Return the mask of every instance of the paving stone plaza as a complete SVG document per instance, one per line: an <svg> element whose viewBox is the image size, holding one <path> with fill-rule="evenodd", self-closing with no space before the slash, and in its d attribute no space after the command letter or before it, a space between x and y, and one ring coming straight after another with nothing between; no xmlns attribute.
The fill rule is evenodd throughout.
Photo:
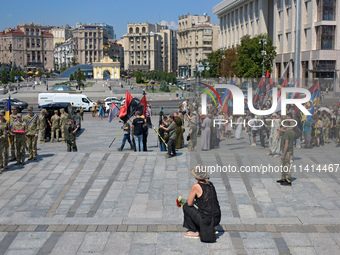
<svg viewBox="0 0 340 255"><path fill-rule="evenodd" d="M158 150L156 133L150 129L148 141L148 152L135 152L127 150L128 146L121 152L117 151L122 139L122 135L118 136L112 147L107 148L120 128L117 118L110 124L107 120L99 121L86 112L81 133L77 139L78 153L66 153L66 144L58 143L38 144L38 161L29 161L23 168L10 163L10 168L0 176L0 254L65 254L69 255L74 254L338 254L340 245L340 183L339 172L321 171L297 171L292 173L294 178L292 187L280 186L275 181L280 178L280 173L213 173L210 177L216 188L222 211L222 218L217 242L212 244L201 243L198 239L189 239L183 236L184 229L182 228L183 214L181 209L176 206L176 198L180 195L187 197L191 186L195 181L190 172L190 166L199 163L209 165L234 166L238 169L243 166L279 165L279 159L266 156L267 150L249 146L249 140L244 132L242 140L224 139L220 144L220 148L206 152L188 153L187 148L179 150L177 157L165 159L165 153ZM339 163L339 149L333 141L330 145L310 150L295 150L294 164L310 167L332 163ZM153 117L153 124L157 123L159 117Z"/></svg>

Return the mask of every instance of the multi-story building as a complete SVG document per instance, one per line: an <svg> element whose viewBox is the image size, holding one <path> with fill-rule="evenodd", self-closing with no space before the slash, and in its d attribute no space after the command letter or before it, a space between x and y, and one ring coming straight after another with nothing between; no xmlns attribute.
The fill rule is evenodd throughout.
<svg viewBox="0 0 340 255"><path fill-rule="evenodd" d="M84 24L86 23L77 22L76 24L76 28L80 28L81 26L88 25L94 25L102 27L103 29L107 31L107 33L108 39L112 40L116 39L116 35L115 35L113 26L111 25L109 25L105 23L88 23Z"/></svg>
<svg viewBox="0 0 340 255"><path fill-rule="evenodd" d="M273 39L273 43L277 48L277 56L275 60L273 71L273 77L278 78L283 74L285 68L290 61L293 61L288 70L288 77L292 79L294 76L293 72L294 68L295 36L296 1L290 0L245 0L241 1L237 0L225 0L213 8L213 12L217 15L220 20L220 48L228 48L237 45L243 35L248 34L252 36L263 33L267 34ZM301 83L306 84L308 80L312 82L312 79L318 78L322 81L338 77L340 66L340 52L339 33L336 32L339 26L340 8L340 1L330 0L301 0L301 35L300 74L297 76L302 79Z"/></svg>
<svg viewBox="0 0 340 255"><path fill-rule="evenodd" d="M90 64L93 62L98 62L104 57L104 52L103 45L108 45L108 41L107 30L103 29L100 25L89 25L86 24L74 29L73 33L74 51L74 56L79 64Z"/></svg>
<svg viewBox="0 0 340 255"><path fill-rule="evenodd" d="M208 54L218 49L219 47L218 39L219 37L219 26L210 23L210 17L205 15L191 15L187 15L179 16L178 19L178 64L179 76L192 76L199 65L200 61L206 61L208 58Z"/></svg>
<svg viewBox="0 0 340 255"><path fill-rule="evenodd" d="M123 68L124 68L124 49L122 43L124 42L119 42L115 40L114 41L108 40L108 44L110 45L109 54L109 55L114 61L119 62L120 62L120 67Z"/></svg>
<svg viewBox="0 0 340 255"><path fill-rule="evenodd" d="M63 64L64 62L66 66L66 67L70 66L72 62L72 58L74 57L74 44L72 39L70 38L65 42L56 47L54 53L54 57L55 69L56 69L60 70Z"/></svg>
<svg viewBox="0 0 340 255"><path fill-rule="evenodd" d="M127 24L127 33L124 37L124 69L129 70L137 70L144 71L159 70L167 72L175 72L176 70L175 66L177 62L176 47L175 39L176 35L175 31L168 29L168 26L157 24L152 24L146 23Z"/></svg>
<svg viewBox="0 0 340 255"><path fill-rule="evenodd" d="M56 47L61 44L65 42L70 38L72 37L72 28L68 25L64 27L55 27L50 30L50 33L53 34L54 38L54 46Z"/></svg>
<svg viewBox="0 0 340 255"><path fill-rule="evenodd" d="M19 24L16 29L11 29L9 28L0 33L0 62L6 64L15 64L28 71L33 71L40 68L45 69L52 70L54 67L53 53L54 49L53 40L53 35L46 31L42 31L41 25L31 23L31 24Z"/></svg>

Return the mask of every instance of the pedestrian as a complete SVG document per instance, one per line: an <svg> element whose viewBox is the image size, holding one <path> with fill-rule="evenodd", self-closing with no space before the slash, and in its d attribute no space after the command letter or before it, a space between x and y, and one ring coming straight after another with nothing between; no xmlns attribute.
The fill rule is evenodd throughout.
<svg viewBox="0 0 340 255"><path fill-rule="evenodd" d="M324 142L328 144L329 142L329 136L331 124L331 122L329 118L327 113L324 113L323 116L324 118L322 120L323 124L324 136Z"/></svg>
<svg viewBox="0 0 340 255"><path fill-rule="evenodd" d="M37 142L39 130L39 119L37 115L33 113L33 106L28 106L28 113L29 114L24 117L24 121L26 125L26 138L28 145L29 156L28 160L37 159Z"/></svg>
<svg viewBox="0 0 340 255"><path fill-rule="evenodd" d="M143 128L143 151L145 151L146 153L147 149L147 145L148 129L149 129L147 125L144 125ZM143 115L142 117L145 119L145 118Z"/></svg>
<svg viewBox="0 0 340 255"><path fill-rule="evenodd" d="M102 103L99 108L98 114L98 118L99 120L103 120L103 117L105 117L105 113Z"/></svg>
<svg viewBox="0 0 340 255"><path fill-rule="evenodd" d="M319 147L320 145L322 130L323 127L322 118L320 115L318 118L317 116L317 120L315 124L316 136L316 146Z"/></svg>
<svg viewBox="0 0 340 255"><path fill-rule="evenodd" d="M187 141L189 138L188 145L188 151L191 152L191 151L196 152L197 144L197 129L196 122L193 118L188 122L190 122L191 126L190 124L189 132L187 136Z"/></svg>
<svg viewBox="0 0 340 255"><path fill-rule="evenodd" d="M10 128L9 121L7 121L4 117L5 113L6 112L2 111L0 113L0 128L3 127L5 131L3 139L3 146L0 145L3 150L0 156L2 157L2 162L0 166L1 168L8 169L9 153L9 132Z"/></svg>
<svg viewBox="0 0 340 255"><path fill-rule="evenodd" d="M119 149L118 147L118 151L122 151L125 145L126 141L127 140L130 145L130 150L133 150L133 145L130 138L130 132L131 130L130 125L127 121L126 124L125 122L121 128L123 129L124 136L123 137L122 143L120 147ZM121 120L120 122L122 122Z"/></svg>
<svg viewBox="0 0 340 255"><path fill-rule="evenodd" d="M64 127L65 139L66 139L67 147L67 152L72 152L70 151L77 152L76 137L76 133L79 128L79 125L76 126L76 128L73 128L72 125L72 120L68 118L67 123Z"/></svg>
<svg viewBox="0 0 340 255"><path fill-rule="evenodd" d="M226 126L227 132L227 138L230 139L232 134L231 131L232 133L232 115L231 115L227 118L228 122Z"/></svg>
<svg viewBox="0 0 340 255"><path fill-rule="evenodd" d="M209 171L207 171L206 166L198 165L191 169L191 173L197 181L197 183L193 184L190 191L187 202L183 205L183 209L184 217L183 227L188 229L188 231L184 233L184 237L200 237L202 242L207 241L212 242L216 240L215 233L220 222L221 218L221 212L218 199L216 190L212 182L209 181L210 177Z"/></svg>
<svg viewBox="0 0 340 255"><path fill-rule="evenodd" d="M95 117L96 113L96 107L94 103L92 105L92 117Z"/></svg>
<svg viewBox="0 0 340 255"><path fill-rule="evenodd" d="M143 151L143 128L145 124L145 120L139 116L142 114L138 111L137 110L135 114L136 118L133 121L131 126L133 127L134 131L134 138L136 146L136 151Z"/></svg>
<svg viewBox="0 0 340 255"><path fill-rule="evenodd" d="M15 161L16 159L16 151L15 134L11 132L13 130L13 126L16 121L17 123L17 110L16 106L12 106L11 111L13 113L11 113L9 122L10 128L9 136L11 149L11 157L10 161Z"/></svg>
<svg viewBox="0 0 340 255"><path fill-rule="evenodd" d="M176 127L175 118L172 114L169 118L170 122L170 125L167 127L166 128L164 124L159 126L165 130L165 131L169 133L168 150L168 154L167 152L166 157L176 156L177 155L176 153L175 142L177 134L176 133Z"/></svg>
<svg viewBox="0 0 340 255"><path fill-rule="evenodd" d="M83 117L84 114L84 110L82 106L79 106L79 112L82 122L84 120Z"/></svg>
<svg viewBox="0 0 340 255"><path fill-rule="evenodd" d="M7 133L5 125L0 125L0 174L2 174L2 168L3 170L5 163L4 165L4 160L5 160L3 156L4 156L4 147L5 140L7 136ZM0 112L0 121L2 121L4 117L4 116L3 112Z"/></svg>
<svg viewBox="0 0 340 255"><path fill-rule="evenodd" d="M237 120L236 125L237 125L235 133L235 137L237 140L241 139L242 127L243 119L241 115L239 115ZM221 125L223 124L218 124Z"/></svg>
<svg viewBox="0 0 340 255"><path fill-rule="evenodd" d="M271 155L274 157L279 157L281 140L280 131L280 126L279 115L275 113L273 114L272 115L272 119L276 121L272 121L272 126L270 130L269 143L269 153L267 154L268 156Z"/></svg>
<svg viewBox="0 0 340 255"><path fill-rule="evenodd" d="M204 151L210 150L210 138L211 132L210 128L211 124L211 118L210 120L211 115L209 113L206 118L203 120L202 127L202 133L201 146L201 150Z"/></svg>
<svg viewBox="0 0 340 255"><path fill-rule="evenodd" d="M169 137L168 134L163 128L159 127L158 131L159 133L159 139L160 147L160 151L165 151L167 150L166 145L165 143L169 142L167 141ZM167 122L167 116L162 116L162 120L161 118L159 125L165 125L163 126L168 127Z"/></svg>
<svg viewBox="0 0 340 255"><path fill-rule="evenodd" d="M25 136L26 128L26 124L22 119L22 115L23 114L19 113L17 115L17 120L13 125L12 131L11 132L15 135L16 151L16 158L17 160L16 165L22 164L23 166L25 163L25 155L26 143Z"/></svg>
<svg viewBox="0 0 340 255"><path fill-rule="evenodd" d="M284 131L282 138L281 149L282 153L281 162L281 179L276 182L280 183L282 185L287 186L291 186L291 166L290 166L293 159L293 153L295 137L295 134L291 127L286 127L280 128ZM291 121L291 125L295 124Z"/></svg>
<svg viewBox="0 0 340 255"><path fill-rule="evenodd" d="M60 124L60 117L58 115L58 110L56 110L55 109L54 114L51 119L51 134L51 138L50 142L54 142L54 134L56 137L57 142L59 142L59 140Z"/></svg>
<svg viewBox="0 0 340 255"><path fill-rule="evenodd" d="M40 116L38 118L39 122L40 138L40 143L45 143L46 140L45 139L46 128L47 126L45 115L45 109L43 109L42 111L41 109Z"/></svg>
<svg viewBox="0 0 340 255"><path fill-rule="evenodd" d="M61 115L60 116L60 128L62 137L62 141L60 142L65 143L65 139L64 126L66 125L69 118L68 114L67 114L63 108L61 108L60 111Z"/></svg>

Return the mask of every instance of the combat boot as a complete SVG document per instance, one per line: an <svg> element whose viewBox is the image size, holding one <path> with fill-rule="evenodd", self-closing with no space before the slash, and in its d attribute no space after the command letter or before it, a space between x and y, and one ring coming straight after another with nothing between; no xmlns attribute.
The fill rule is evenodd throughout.
<svg viewBox="0 0 340 255"><path fill-rule="evenodd" d="M28 160L32 160L33 158L34 157L30 155L28 159Z"/></svg>
<svg viewBox="0 0 340 255"><path fill-rule="evenodd" d="M13 157L9 160L11 161L15 161L16 159L16 157Z"/></svg>

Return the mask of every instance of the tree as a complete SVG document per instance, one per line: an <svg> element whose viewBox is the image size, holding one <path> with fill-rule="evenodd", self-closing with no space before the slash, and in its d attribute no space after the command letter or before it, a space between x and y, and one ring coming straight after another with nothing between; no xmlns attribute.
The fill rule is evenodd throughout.
<svg viewBox="0 0 340 255"><path fill-rule="evenodd" d="M77 81L78 85L83 85L84 83L82 82L87 80L86 79L84 72L80 70L82 69L78 68L77 72L76 70L74 74L74 79Z"/></svg>
<svg viewBox="0 0 340 255"><path fill-rule="evenodd" d="M61 67L60 72L63 73L67 68L67 66L65 62L64 61L61 65Z"/></svg>
<svg viewBox="0 0 340 255"><path fill-rule="evenodd" d="M142 79L142 73L137 71L135 74L136 79L136 83L140 84L140 82L141 84L143 80Z"/></svg>
<svg viewBox="0 0 340 255"><path fill-rule="evenodd" d="M237 51L238 50L234 47L227 49L224 53L225 58L222 60L221 69L221 76L228 77L233 77L237 75L237 71L234 67L238 59Z"/></svg>
<svg viewBox="0 0 340 255"><path fill-rule="evenodd" d="M206 78L219 77L221 76L221 69L222 57L224 53L222 50L218 49L217 51L212 52L208 54L208 60L206 61L201 61L201 62L203 65L205 70L202 72L202 76Z"/></svg>
<svg viewBox="0 0 340 255"><path fill-rule="evenodd" d="M71 66L75 66L80 64L78 63L76 57L72 57L71 62Z"/></svg>
<svg viewBox="0 0 340 255"><path fill-rule="evenodd" d="M71 74L69 80L72 81L74 80L74 76L75 75Z"/></svg>
<svg viewBox="0 0 340 255"><path fill-rule="evenodd" d="M237 76L245 78L260 78L262 75L262 65L263 57L261 53L263 49L263 45L260 39L266 39L267 43L264 48L266 54L264 57L264 65L266 70L272 71L272 64L276 56L276 49L273 45L272 39L266 34L260 34L250 39L250 35L246 35L241 38L241 43L237 49L238 59L233 66L237 71Z"/></svg>

